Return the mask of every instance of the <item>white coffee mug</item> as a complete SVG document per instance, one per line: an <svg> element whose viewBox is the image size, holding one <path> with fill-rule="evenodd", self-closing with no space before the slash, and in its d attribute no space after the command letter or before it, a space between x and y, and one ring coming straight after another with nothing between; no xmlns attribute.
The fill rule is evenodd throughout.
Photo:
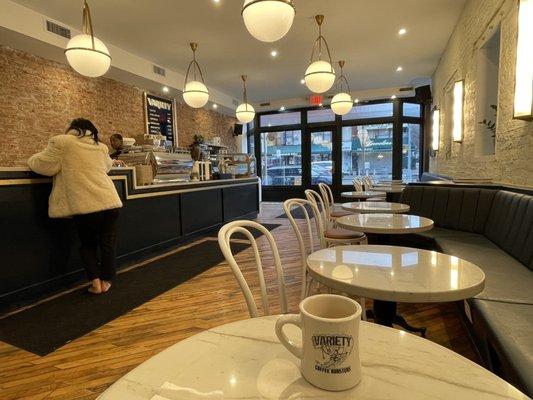
<svg viewBox="0 0 533 400"><path fill-rule="evenodd" d="M359 327L361 316L361 306L355 301L347 297L329 294L321 294L308 297L299 304L300 314L282 315L276 322L276 334L283 345L292 353L301 360L301 371L304 378L312 384L322 389L334 391L347 390L357 385L361 379L361 366L359 352ZM298 326L302 331L302 345L298 346L287 337L283 331L284 324L292 324Z"/></svg>

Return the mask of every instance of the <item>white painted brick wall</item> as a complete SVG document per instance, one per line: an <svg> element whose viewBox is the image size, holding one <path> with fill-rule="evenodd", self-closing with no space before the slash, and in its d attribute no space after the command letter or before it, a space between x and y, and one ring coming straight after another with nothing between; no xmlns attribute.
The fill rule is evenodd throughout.
<svg viewBox="0 0 533 400"><path fill-rule="evenodd" d="M468 0L461 16L433 77L433 90L434 102L441 110L441 132L440 149L436 157L430 159L430 171L456 178L480 178L526 186L533 186L533 123L512 119L513 109L517 25L517 0ZM483 34L495 15L498 16L498 10L502 10L501 35L500 78L496 146L496 154L492 156L475 156L474 146L478 123L476 115L476 53L474 46L477 39ZM445 86L455 79L465 79L464 135L462 143L451 143L450 151L446 151L446 143L450 143L451 131L444 126L445 115L452 111L444 107Z"/></svg>

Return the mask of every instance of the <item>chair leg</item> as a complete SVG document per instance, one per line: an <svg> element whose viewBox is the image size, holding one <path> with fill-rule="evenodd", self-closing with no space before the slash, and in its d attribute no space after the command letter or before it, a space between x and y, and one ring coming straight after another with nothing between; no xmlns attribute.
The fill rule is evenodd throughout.
<svg viewBox="0 0 533 400"><path fill-rule="evenodd" d="M307 298L309 295L310 289L313 279L312 277L308 275L306 279L305 296L304 298Z"/></svg>

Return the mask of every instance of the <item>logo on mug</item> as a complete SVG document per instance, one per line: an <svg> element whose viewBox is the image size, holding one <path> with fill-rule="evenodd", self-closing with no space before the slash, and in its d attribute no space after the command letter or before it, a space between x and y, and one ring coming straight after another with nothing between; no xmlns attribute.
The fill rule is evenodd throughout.
<svg viewBox="0 0 533 400"><path fill-rule="evenodd" d="M320 350L317 354L317 358L315 366L315 370L327 373L346 373L351 371L351 366L340 368L339 367L348 357L352 351L354 344L353 336L341 334L316 334L312 336L312 342L315 349Z"/></svg>

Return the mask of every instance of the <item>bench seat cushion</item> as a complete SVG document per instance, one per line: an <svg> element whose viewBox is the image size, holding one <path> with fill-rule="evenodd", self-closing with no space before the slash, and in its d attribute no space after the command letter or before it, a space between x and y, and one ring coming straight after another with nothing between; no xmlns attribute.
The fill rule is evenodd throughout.
<svg viewBox="0 0 533 400"><path fill-rule="evenodd" d="M476 264L484 271L486 276L485 289L475 298L497 301L533 304L533 273L516 259L481 234L462 234L454 236L447 232L436 232L433 237L437 245L444 253L456 256Z"/></svg>
<svg viewBox="0 0 533 400"><path fill-rule="evenodd" d="M475 310L477 315L483 319L489 331L485 333L491 338L491 346L496 347L495 351L501 357L505 357L505 363L513 369L511 376L517 377L517 382L512 382L527 393L533 396L533 305L513 304L474 299L472 306ZM495 372L505 372L497 370L506 368L505 366L491 365ZM498 364L497 360L490 360L494 364Z"/></svg>

